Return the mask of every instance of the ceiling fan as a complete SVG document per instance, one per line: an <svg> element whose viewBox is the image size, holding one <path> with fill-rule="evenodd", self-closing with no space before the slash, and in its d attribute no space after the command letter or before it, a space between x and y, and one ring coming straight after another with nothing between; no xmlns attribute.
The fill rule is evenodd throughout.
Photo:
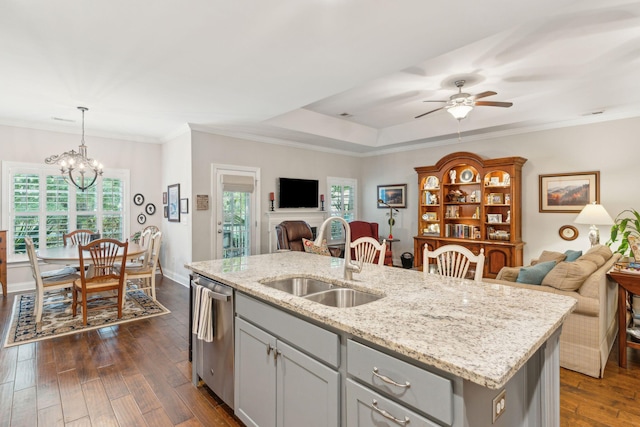
<svg viewBox="0 0 640 427"><path fill-rule="evenodd" d="M465 83L465 80L458 80L454 82L459 91L457 94L452 95L448 101L423 101L426 102L446 102L446 105L419 115L415 117L416 119L437 111L444 109L449 112L452 116L458 120L464 119L472 109L476 106L510 107L514 104L510 102L480 101L477 101L478 99L498 94L492 91L487 91L474 95L462 92L462 88Z"/></svg>

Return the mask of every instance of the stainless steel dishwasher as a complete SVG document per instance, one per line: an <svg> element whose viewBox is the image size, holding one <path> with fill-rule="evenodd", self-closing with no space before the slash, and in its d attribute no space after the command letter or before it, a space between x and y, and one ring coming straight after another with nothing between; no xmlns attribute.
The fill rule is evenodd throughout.
<svg viewBox="0 0 640 427"><path fill-rule="evenodd" d="M192 381L195 386L199 385L201 380L220 398L230 407L234 409L234 289L221 283L196 274L191 280L190 289L190 320L189 325L191 341L192 373ZM197 338L192 329L193 325L193 308L196 285L204 286L211 291L212 304L213 330L213 342L206 342Z"/></svg>

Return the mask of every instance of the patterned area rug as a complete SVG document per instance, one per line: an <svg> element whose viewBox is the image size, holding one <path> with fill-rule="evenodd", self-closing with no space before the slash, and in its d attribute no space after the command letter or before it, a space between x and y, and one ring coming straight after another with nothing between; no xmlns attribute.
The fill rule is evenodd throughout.
<svg viewBox="0 0 640 427"><path fill-rule="evenodd" d="M171 313L168 309L141 291L133 291L127 293L121 320L117 318L117 311L114 307L101 310L88 310L88 319L87 326L83 326L81 308L80 304L77 316L73 318L71 312L71 301L65 301L66 296L62 294L45 295L45 303L50 302L44 306L41 325L36 325L34 311L35 293L29 293L16 296L14 303L10 326L4 346L8 347L89 330ZM93 306L100 304L107 305L112 304L113 300L95 302Z"/></svg>

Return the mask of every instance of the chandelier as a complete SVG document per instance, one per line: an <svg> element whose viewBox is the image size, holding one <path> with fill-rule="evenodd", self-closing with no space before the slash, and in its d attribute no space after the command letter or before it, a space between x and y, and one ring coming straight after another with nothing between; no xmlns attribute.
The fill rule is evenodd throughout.
<svg viewBox="0 0 640 427"><path fill-rule="evenodd" d="M61 173L66 182L72 184L83 192L95 184L98 176L103 175L103 165L96 160L87 157L87 149L84 139L84 114L89 108L79 106L78 109L82 111L82 137L78 152L71 150L58 155L53 155L45 159L45 163L51 165L56 164L60 166Z"/></svg>

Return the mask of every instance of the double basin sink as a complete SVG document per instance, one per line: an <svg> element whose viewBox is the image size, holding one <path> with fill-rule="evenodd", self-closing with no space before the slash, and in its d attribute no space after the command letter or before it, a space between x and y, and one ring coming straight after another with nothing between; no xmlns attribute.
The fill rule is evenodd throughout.
<svg viewBox="0 0 640 427"><path fill-rule="evenodd" d="M306 277L293 277L291 278L262 281L263 285L328 306L340 308L348 308L368 303L380 299L381 296L353 289L343 287L318 279Z"/></svg>

